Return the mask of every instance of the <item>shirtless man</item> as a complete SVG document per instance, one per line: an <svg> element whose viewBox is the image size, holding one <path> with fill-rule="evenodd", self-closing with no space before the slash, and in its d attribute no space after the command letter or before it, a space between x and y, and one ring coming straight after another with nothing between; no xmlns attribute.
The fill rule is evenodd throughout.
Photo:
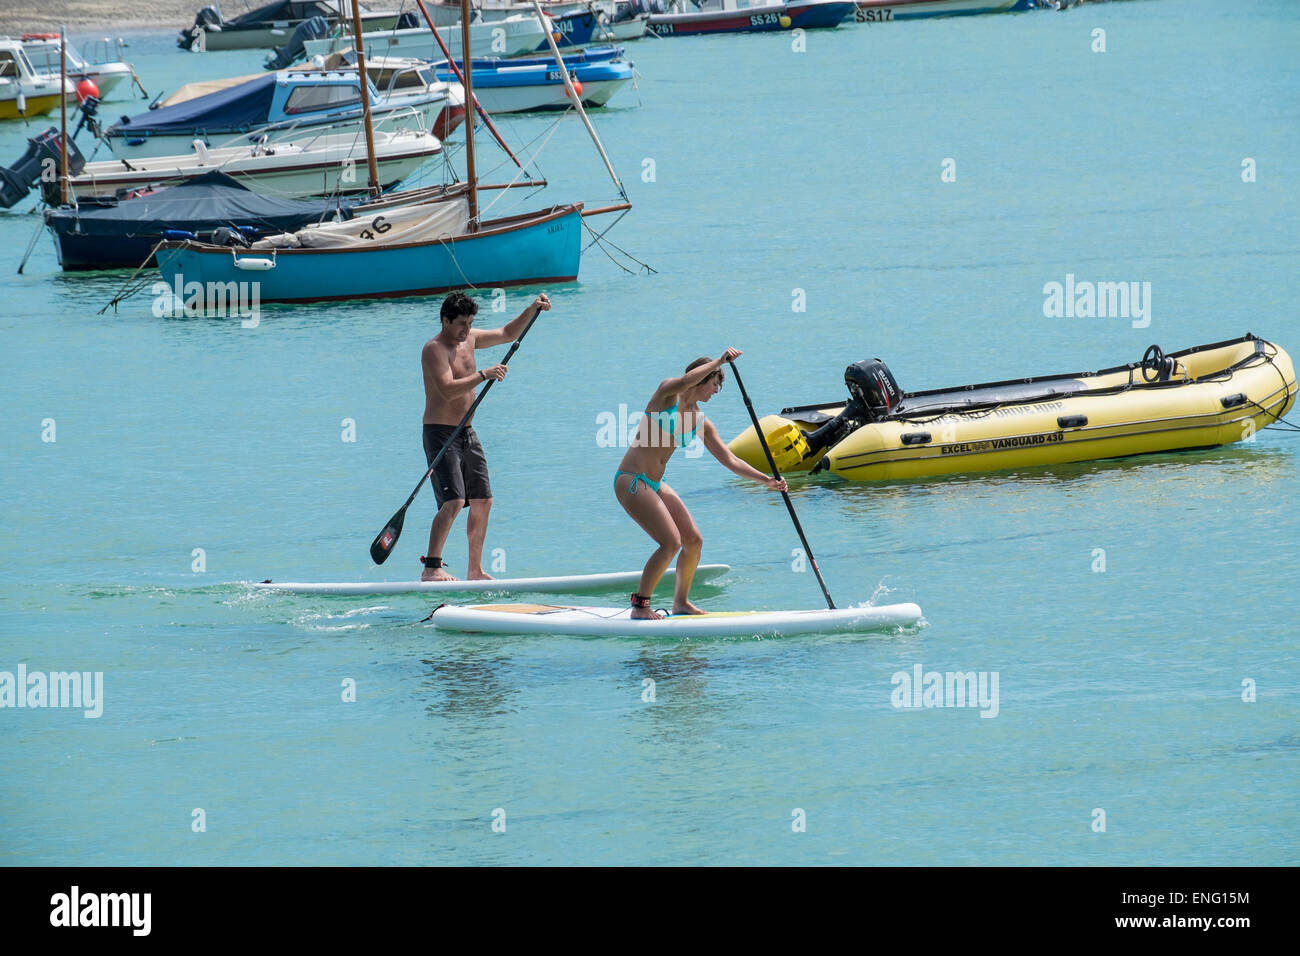
<svg viewBox="0 0 1300 956"><path fill-rule="evenodd" d="M423 444L429 465L473 404L477 387L490 379L503 382L508 368L503 363L478 371L473 352L514 341L534 316L551 308L547 295L541 293L521 314L502 328L476 331L472 326L479 306L466 294L455 291L441 305L441 331L424 345L421 356L426 403L423 418ZM471 508L467 523L469 580L490 579L482 568L482 555L492 498L486 461L480 441L469 422L448 450L431 478L439 509L433 521L421 580L457 580L446 570L440 555L452 526L463 506Z"/></svg>

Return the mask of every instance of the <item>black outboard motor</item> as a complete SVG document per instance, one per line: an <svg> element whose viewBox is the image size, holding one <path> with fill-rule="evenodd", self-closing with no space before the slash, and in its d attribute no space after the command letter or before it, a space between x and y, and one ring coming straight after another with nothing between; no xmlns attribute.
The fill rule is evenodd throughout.
<svg viewBox="0 0 1300 956"><path fill-rule="evenodd" d="M38 181L44 180L44 186L53 186L54 204L59 202L58 178L61 166L59 129L51 126L46 132L28 139L28 147L22 157L9 168L0 168L0 208L9 208L19 202ZM73 141L69 138L68 147L69 175L77 175L84 169L85 159ZM53 171L53 175L43 177L42 173L48 169Z"/></svg>
<svg viewBox="0 0 1300 956"><path fill-rule="evenodd" d="M305 57L305 42L327 36L331 28L325 18L317 15L300 23L284 46L275 48L273 55L269 57L264 64L265 69L270 70L284 69L299 59Z"/></svg>
<svg viewBox="0 0 1300 956"><path fill-rule="evenodd" d="M98 108L101 102L98 96L87 96L81 103L79 110L80 116L75 130L70 138L70 142L79 134L83 128L88 126L92 136L98 139L102 136L102 130L97 117Z"/></svg>
<svg viewBox="0 0 1300 956"><path fill-rule="evenodd" d="M179 32L177 40L178 47L185 50L189 50L204 28L216 30L220 30L224 22L219 10L212 6L205 6L198 11L194 25L190 28L184 29Z"/></svg>
<svg viewBox="0 0 1300 956"><path fill-rule="evenodd" d="M897 384L889 368L878 358L850 365L845 372L845 381L851 396L851 403L855 401L861 403L871 411L870 421L878 421L888 417L903 398L904 394Z"/></svg>
<svg viewBox="0 0 1300 956"><path fill-rule="evenodd" d="M833 446L863 425L887 419L904 396L887 366L880 359L876 358L851 365L845 369L845 381L850 397L843 411L833 419L806 436L810 454L814 454L824 448Z"/></svg>
<svg viewBox="0 0 1300 956"><path fill-rule="evenodd" d="M212 231L211 238L212 244L230 247L247 248L251 245L246 232L250 227L242 227L232 228L222 226Z"/></svg>

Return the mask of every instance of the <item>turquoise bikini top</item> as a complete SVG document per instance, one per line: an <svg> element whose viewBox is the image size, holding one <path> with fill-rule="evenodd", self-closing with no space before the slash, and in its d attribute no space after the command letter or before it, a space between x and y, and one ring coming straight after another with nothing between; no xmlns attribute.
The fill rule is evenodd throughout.
<svg viewBox="0 0 1300 956"><path fill-rule="evenodd" d="M688 437L684 435L678 440L677 430L680 423L680 414L677 401L670 408L657 412L649 413L658 428L662 431L667 433L672 441L682 448L686 448L695 438L700 426L700 417L697 411L695 426Z"/></svg>

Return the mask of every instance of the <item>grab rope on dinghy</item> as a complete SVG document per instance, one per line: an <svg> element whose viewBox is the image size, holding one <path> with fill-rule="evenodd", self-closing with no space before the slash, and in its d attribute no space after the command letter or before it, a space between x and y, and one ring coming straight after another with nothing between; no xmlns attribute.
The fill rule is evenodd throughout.
<svg viewBox="0 0 1300 956"><path fill-rule="evenodd" d="M1284 426L1279 430L1287 430L1300 431L1300 425L1297 425L1277 415L1254 400L1247 399L1247 402L1260 410L1260 411L1273 417L1274 422L1265 426L1265 428L1275 428L1279 426Z"/></svg>
<svg viewBox="0 0 1300 956"><path fill-rule="evenodd" d="M1265 359L1278 373L1283 385L1283 397L1281 403L1284 407L1290 394L1290 385L1287 381L1285 376L1277 366L1274 360L1277 353L1276 349L1271 353L1264 352ZM1286 426L1283 430L1300 431L1300 427L1265 408L1249 398L1250 404L1254 405L1267 414L1272 415L1275 424L1264 426L1270 429L1276 425Z"/></svg>

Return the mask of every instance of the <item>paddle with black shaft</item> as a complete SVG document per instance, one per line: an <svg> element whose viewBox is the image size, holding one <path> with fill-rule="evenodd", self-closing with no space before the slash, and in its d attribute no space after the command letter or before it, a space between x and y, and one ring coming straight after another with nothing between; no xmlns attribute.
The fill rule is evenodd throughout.
<svg viewBox="0 0 1300 956"><path fill-rule="evenodd" d="M376 564L383 564L391 553L401 533L406 512L425 483L433 473L447 450L457 439L496 380L490 378L479 393L470 408L434 458L428 469L404 504L394 515L370 546L370 555ZM507 365L528 332L543 310L539 308L513 343L499 365Z"/></svg>
<svg viewBox="0 0 1300 956"><path fill-rule="evenodd" d="M728 361L758 437L767 458L773 477L779 480L781 477L749 397L733 360ZM835 606L822 577L817 563L798 519L788 492L782 491L781 493L797 532L825 597L829 609L834 610Z"/></svg>

